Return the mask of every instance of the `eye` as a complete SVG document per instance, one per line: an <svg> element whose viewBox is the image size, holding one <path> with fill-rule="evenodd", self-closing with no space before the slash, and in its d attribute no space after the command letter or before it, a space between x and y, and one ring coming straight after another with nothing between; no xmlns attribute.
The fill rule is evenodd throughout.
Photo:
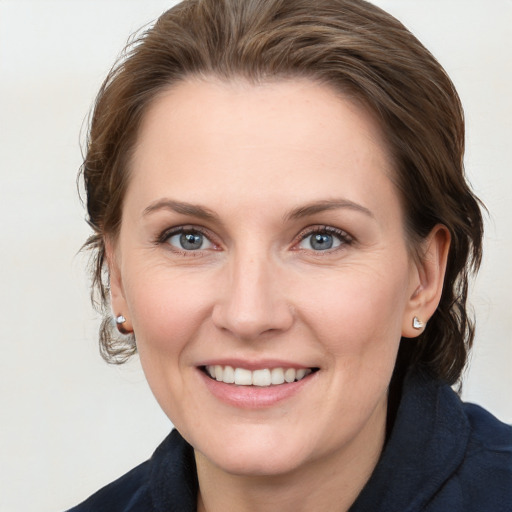
<svg viewBox="0 0 512 512"><path fill-rule="evenodd" d="M345 244L350 244L352 240L350 236L343 231L336 228L328 227L316 228L312 233L311 231L302 235L301 239L298 246L301 249L316 251L324 251L336 249Z"/></svg>
<svg viewBox="0 0 512 512"><path fill-rule="evenodd" d="M212 242L201 232L194 230L182 230L176 233L171 234L166 238L166 242L177 249L184 251L193 251L204 250L212 248L213 246Z"/></svg>

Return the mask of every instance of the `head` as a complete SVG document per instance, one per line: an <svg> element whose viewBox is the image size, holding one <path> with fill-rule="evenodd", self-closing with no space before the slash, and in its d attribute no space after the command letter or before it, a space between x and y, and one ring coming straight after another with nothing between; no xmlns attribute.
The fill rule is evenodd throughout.
<svg viewBox="0 0 512 512"><path fill-rule="evenodd" d="M87 245L94 251L94 282L105 318L101 327L101 349L108 361L120 362L138 350L153 392L176 426L201 453L229 471L283 472L359 439L359 448L372 445L391 378L417 364L452 384L460 377L474 333L466 311L468 275L481 261L482 220L478 202L468 186L463 171L464 128L462 108L451 81L436 60L396 19L361 0L320 0L312 7L309 0L186 0L161 16L157 23L132 44L104 82L95 105L83 169L90 225L95 230ZM316 399L303 405L301 392L281 406L233 413L233 402L248 400L248 394L232 396L222 406L210 396L226 401L206 374L224 361L247 368L253 360L274 369L284 357L292 365L314 371L309 378ZM124 315L129 336L117 336L112 315ZM226 453L221 446L236 437L238 453ZM312 245L332 244L321 259ZM415 330L412 324L415 313L427 325ZM261 460L260 453L275 453L279 446L280 457ZM217 414L214 432L205 420ZM342 430L334 426L338 417L345 418ZM294 427L309 413L300 432Z"/></svg>

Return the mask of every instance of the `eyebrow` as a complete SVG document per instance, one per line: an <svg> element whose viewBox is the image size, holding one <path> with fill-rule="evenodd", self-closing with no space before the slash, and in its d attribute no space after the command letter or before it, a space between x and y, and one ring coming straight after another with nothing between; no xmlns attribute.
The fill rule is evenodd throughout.
<svg viewBox="0 0 512 512"><path fill-rule="evenodd" d="M345 199L334 199L332 200L324 200L311 203L297 208L288 213L285 217L286 220L294 220L309 216L329 210L340 209L348 209L360 212L374 219L374 214L367 208L355 202Z"/></svg>
<svg viewBox="0 0 512 512"><path fill-rule="evenodd" d="M169 210L177 213L197 217L206 220L218 220L217 215L207 208L196 204L187 203L165 198L156 201L143 210L143 217L156 211L163 210Z"/></svg>
<svg viewBox="0 0 512 512"><path fill-rule="evenodd" d="M332 200L323 200L310 203L296 208L292 210L284 216L284 220L295 220L326 211L337 209L349 209L360 212L374 219L373 213L367 208L355 202L345 199L334 199ZM202 219L219 221L219 217L211 210L200 205L164 198L156 201L143 210L143 217L156 211L165 210L173 211L180 214L193 216Z"/></svg>

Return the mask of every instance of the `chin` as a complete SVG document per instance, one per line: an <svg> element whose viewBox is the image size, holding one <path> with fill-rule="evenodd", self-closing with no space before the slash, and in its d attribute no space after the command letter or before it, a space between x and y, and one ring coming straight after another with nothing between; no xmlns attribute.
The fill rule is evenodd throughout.
<svg viewBox="0 0 512 512"><path fill-rule="evenodd" d="M204 455L209 461L223 471L230 474L248 477L274 477L291 473L305 462L295 453L293 458L283 453L276 454L275 452L268 454L256 449L253 453L241 452L233 450L228 454L208 454Z"/></svg>
<svg viewBox="0 0 512 512"><path fill-rule="evenodd" d="M285 439L283 435L276 436L266 430L263 426L259 424L259 432L254 434L248 428L244 436L230 436L230 439L218 439L209 443L198 443L195 448L207 461L227 473L235 475L260 477L283 475L292 472L305 463L307 458L307 448L306 443L299 440Z"/></svg>

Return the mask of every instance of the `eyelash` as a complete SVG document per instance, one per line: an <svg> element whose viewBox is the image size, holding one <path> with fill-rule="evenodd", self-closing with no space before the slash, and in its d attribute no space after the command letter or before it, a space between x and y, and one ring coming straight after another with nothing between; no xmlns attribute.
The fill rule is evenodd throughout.
<svg viewBox="0 0 512 512"><path fill-rule="evenodd" d="M201 235L211 243L215 247L219 246L213 241L214 237L208 230L194 226L180 226L165 230L159 235L155 241L155 245L168 245L172 251L178 254L188 256L199 256L204 250L199 249L195 251L193 250L182 250L170 244L169 241L173 236L184 234L194 234Z"/></svg>
<svg viewBox="0 0 512 512"><path fill-rule="evenodd" d="M296 251L305 251L314 253L317 255L328 253L332 253L343 248L348 245L352 245L355 239L345 231L331 226L322 225L311 227L307 227L300 232L293 244ZM215 248L219 245L213 241L215 237L207 230L203 228L194 226L181 226L165 230L155 239L155 245L168 245L175 252L182 255L191 256L197 256L205 250L181 250L169 243L169 239L174 236L182 234L196 234L204 236ZM306 249L295 247L299 244L315 234L327 234L338 239L340 243L338 247L315 251L310 249Z"/></svg>
<svg viewBox="0 0 512 512"><path fill-rule="evenodd" d="M294 245L294 246L306 240L310 237L316 234L327 234L337 238L341 244L338 247L321 250L313 251L306 249L297 248L296 250L307 250L308 252L312 252L317 255L332 253L345 247L353 244L354 238L345 231L332 226L322 225L305 228L297 237L298 241Z"/></svg>

